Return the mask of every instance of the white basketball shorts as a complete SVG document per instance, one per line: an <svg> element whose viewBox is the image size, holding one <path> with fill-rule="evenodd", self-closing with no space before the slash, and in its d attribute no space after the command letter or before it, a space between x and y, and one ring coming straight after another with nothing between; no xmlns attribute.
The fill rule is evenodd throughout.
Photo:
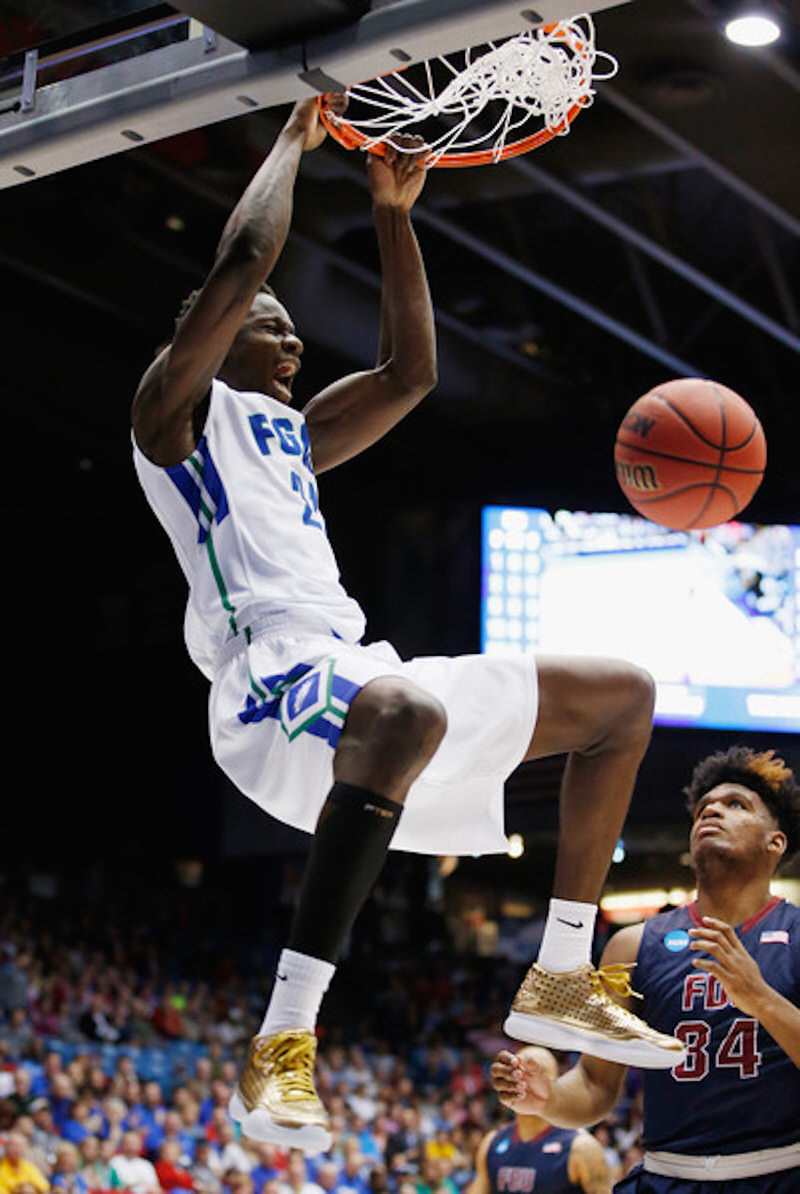
<svg viewBox="0 0 800 1194"><path fill-rule="evenodd" d="M367 681L386 675L405 677L440 700L447 713L448 727L436 753L409 791L391 848L430 855L475 855L505 852L508 844L504 827L504 782L525 756L535 727L538 704L538 681L534 657L497 658L479 655L401 659L390 644L350 645L331 636L302 631L298 636L263 634L253 638L249 647L230 653L217 669L210 694L210 733L215 759L236 787L279 821L311 833L333 781L333 756L350 702Z"/></svg>

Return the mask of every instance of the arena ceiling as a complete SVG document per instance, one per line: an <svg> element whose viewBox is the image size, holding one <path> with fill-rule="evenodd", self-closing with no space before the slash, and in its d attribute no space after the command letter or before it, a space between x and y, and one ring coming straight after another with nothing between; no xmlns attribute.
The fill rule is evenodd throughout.
<svg viewBox="0 0 800 1194"><path fill-rule="evenodd" d="M730 0L632 0L595 11L598 45L619 59L620 69L566 136L527 156L494 166L431 173L415 214L439 322L440 382L434 395L387 442L324 483L323 500L346 582L371 615L371 630L408 652L473 650L477 647L478 509L483 500L624 511L610 456L616 427L633 398L668 377L698 373L729 384L753 403L770 445L767 477L748 513L754 521L800 521L797 400L800 339L800 27L793 3L769 0L786 31L776 46L755 50L731 45L720 31ZM26 50L40 50L39 103L46 103L47 86L72 77L73 51L97 40L93 68L116 62L132 29L150 28L142 54L165 44L178 17L193 15L222 36L238 35L266 55L350 34L369 13L395 9L412 25L414 4L305 0L269 4L256 37L252 24L225 29L232 5L6 0L0 16L0 276L3 290L4 468L12 505L11 554L20 583L7 587L14 673L22 680L11 742L26 769L41 756L48 764L42 786L56 826L64 821L61 786L81 791L92 819L116 792L124 809L158 809L184 826L188 806L214 817L220 782L206 760L203 680L194 676L179 644L183 584L135 485L129 460L128 408L136 380L169 328L181 297L204 276L226 215L289 111L286 102L74 162L64 169L16 173ZM303 161L291 238L274 280L306 341L305 392L374 358L379 283L363 161L331 142ZM643 820L679 818L678 784L707 739L664 734L655 737ZM559 768L549 765L516 776L509 790L515 808L552 801Z"/></svg>

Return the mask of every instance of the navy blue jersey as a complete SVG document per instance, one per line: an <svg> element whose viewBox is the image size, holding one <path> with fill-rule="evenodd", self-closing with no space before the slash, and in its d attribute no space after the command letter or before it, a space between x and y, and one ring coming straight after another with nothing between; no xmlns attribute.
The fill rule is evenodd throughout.
<svg viewBox="0 0 800 1194"><path fill-rule="evenodd" d="M798 1174L796 1169L721 1182L687 1180L650 1174L638 1167L614 1186L614 1194L798 1194Z"/></svg>
<svg viewBox="0 0 800 1194"><path fill-rule="evenodd" d="M515 1123L496 1132L487 1151L487 1170L492 1194L582 1194L581 1187L571 1182L568 1176L568 1158L577 1131L551 1127L528 1141L521 1140Z"/></svg>
<svg viewBox="0 0 800 1194"><path fill-rule="evenodd" d="M720 982L713 976L691 965L698 952L690 950L688 930L701 924L694 904L656 916L645 923L632 986L645 997L634 1009L653 1028L681 1039L688 1049L685 1059L671 1070L644 1070L644 1143L647 1148L695 1155L730 1154L783 1146L800 1141L800 1071L757 1020L744 1015L728 1002ZM737 928L737 933L748 953L755 959L766 982L794 1004L800 1004L800 910L775 896L757 913Z"/></svg>

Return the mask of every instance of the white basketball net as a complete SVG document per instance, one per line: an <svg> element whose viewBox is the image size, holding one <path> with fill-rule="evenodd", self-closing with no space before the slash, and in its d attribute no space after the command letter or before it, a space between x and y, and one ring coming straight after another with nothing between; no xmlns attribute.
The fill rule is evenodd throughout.
<svg viewBox="0 0 800 1194"><path fill-rule="evenodd" d="M549 27L528 30L498 45L463 52L464 64L457 66L445 56L421 64L426 82L424 89L410 80L406 72L396 72L349 89L348 124L367 138L363 148L368 150L395 133L411 132L430 118L446 118L447 128L428 142L428 165L434 165L444 153L461 153L492 145L492 156L498 161L510 136L525 123L538 118L553 135L566 135L570 129L568 113L577 106L588 107L594 99L593 81L612 78L619 66L611 55L595 49L594 24L586 13ZM470 127L493 104L490 127L477 131Z"/></svg>

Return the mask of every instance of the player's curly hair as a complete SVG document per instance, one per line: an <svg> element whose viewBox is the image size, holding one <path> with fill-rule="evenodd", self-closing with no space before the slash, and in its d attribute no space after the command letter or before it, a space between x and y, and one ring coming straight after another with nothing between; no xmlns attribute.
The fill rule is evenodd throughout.
<svg viewBox="0 0 800 1194"><path fill-rule="evenodd" d="M773 750L758 752L743 746L733 746L727 750L715 753L699 761L693 771L690 782L684 789L689 813L693 816L700 799L710 790L722 783L739 784L758 794L774 817L780 829L786 836L787 848L783 858L784 862L796 853L800 845L800 790L792 770Z"/></svg>

